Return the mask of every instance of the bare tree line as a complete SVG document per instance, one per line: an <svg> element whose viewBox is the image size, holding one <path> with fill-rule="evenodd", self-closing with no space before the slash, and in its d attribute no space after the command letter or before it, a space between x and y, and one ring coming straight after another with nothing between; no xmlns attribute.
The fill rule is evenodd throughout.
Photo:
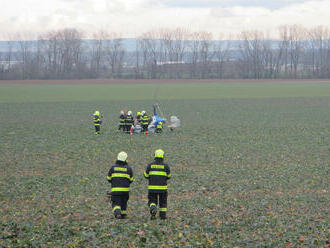
<svg viewBox="0 0 330 248"><path fill-rule="evenodd" d="M46 33L33 40L18 35L8 40L6 50L0 52L0 79L70 79L93 78L148 78L152 79L171 78L175 79L184 78L215 78L219 79L228 78L260 79L291 78L330 78L330 27L320 26L308 29L298 25L278 27L279 39L270 39L266 33L259 31L243 31L237 36L225 37L222 33L217 37L213 37L212 33L202 31L194 32L184 28L152 30L142 34L136 38L136 46L134 50L127 50L120 34L104 31L98 31L93 34L91 39L85 39L84 33L74 29L65 29Z"/></svg>

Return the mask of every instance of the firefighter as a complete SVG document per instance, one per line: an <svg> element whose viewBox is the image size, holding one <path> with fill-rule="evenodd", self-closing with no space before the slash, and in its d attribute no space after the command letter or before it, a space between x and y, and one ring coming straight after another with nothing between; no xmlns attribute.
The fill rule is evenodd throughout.
<svg viewBox="0 0 330 248"><path fill-rule="evenodd" d="M127 115L125 119L125 132L128 133L129 133L131 128L134 123L134 120L132 115L132 111L128 111L127 114Z"/></svg>
<svg viewBox="0 0 330 248"><path fill-rule="evenodd" d="M96 110L93 115L93 121L95 129L95 134L98 135L100 134L100 127L102 123L102 120L100 120L104 117L100 114L100 112Z"/></svg>
<svg viewBox="0 0 330 248"><path fill-rule="evenodd" d="M137 124L140 125L142 124L142 117L141 112L137 112L136 121L137 119Z"/></svg>
<svg viewBox="0 0 330 248"><path fill-rule="evenodd" d="M119 120L120 118L120 123L118 129L119 130L123 130L124 132L125 121L126 117L124 112L125 111L121 110Z"/></svg>
<svg viewBox="0 0 330 248"><path fill-rule="evenodd" d="M154 152L154 161L148 165L144 174L145 178L149 180L148 193L148 204L151 216L151 219L155 219L157 212L157 205L159 205L159 215L162 220L166 219L167 205L167 195L168 197L167 190L168 186L167 185L167 180L171 178L170 167L164 163L164 150L159 149Z"/></svg>
<svg viewBox="0 0 330 248"><path fill-rule="evenodd" d="M123 219L127 217L127 204L129 197L130 184L134 181L132 168L127 164L127 156L128 156L126 152L123 151L118 154L117 159L114 165L110 169L108 173L107 179L111 184L111 199L112 207L115 218L119 219Z"/></svg>
<svg viewBox="0 0 330 248"><path fill-rule="evenodd" d="M149 117L146 112L147 111L142 111L141 115L142 113L141 121L142 123L141 127L142 125L142 132L146 132L148 129L149 121Z"/></svg>
<svg viewBox="0 0 330 248"><path fill-rule="evenodd" d="M156 126L156 133L162 133L163 127L163 122L158 122Z"/></svg>

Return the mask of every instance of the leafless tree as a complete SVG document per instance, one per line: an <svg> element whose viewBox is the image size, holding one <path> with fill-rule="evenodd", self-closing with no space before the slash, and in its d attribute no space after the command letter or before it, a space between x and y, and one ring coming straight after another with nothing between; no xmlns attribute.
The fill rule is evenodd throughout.
<svg viewBox="0 0 330 248"><path fill-rule="evenodd" d="M21 34L9 38L5 47L7 51L0 51L0 79L11 79L94 78L119 78L123 77L140 78L225 78L233 77L250 78L330 78L330 29L326 26L320 26L308 29L298 25L279 27L279 39L275 40L266 33L258 31L243 31L234 42L232 38L225 40L222 34L219 39L213 40L212 34L204 31L192 32L184 28L150 30L137 38L135 51L126 51L122 35L108 31L96 31L93 35L86 38L83 33L75 29L64 29L48 32L38 37L34 35Z"/></svg>
<svg viewBox="0 0 330 248"><path fill-rule="evenodd" d="M101 30L92 35L93 38L90 45L90 70L93 78L97 77L96 78L100 77L101 70L103 63L105 51L105 44L108 37L108 35L105 31Z"/></svg>
<svg viewBox="0 0 330 248"><path fill-rule="evenodd" d="M306 28L305 30L302 26L294 25L289 27L289 44L290 64L290 68L291 76L295 78L299 77L298 76L298 67L303 54L305 38L306 38Z"/></svg>
<svg viewBox="0 0 330 248"><path fill-rule="evenodd" d="M105 58L110 67L110 74L112 78L116 78L121 76L122 69L123 65L123 60L125 55L125 51L122 44L122 39L121 39L119 34L115 33L108 33L106 36L104 51L105 55Z"/></svg>
<svg viewBox="0 0 330 248"><path fill-rule="evenodd" d="M196 78L198 74L198 63L200 59L200 55L201 39L201 33L199 32L194 32L190 34L189 47L188 53L189 53L188 57L189 59L188 61L190 65L189 67L190 75L191 78Z"/></svg>
<svg viewBox="0 0 330 248"><path fill-rule="evenodd" d="M329 51L330 47L329 46L330 32L329 28L322 26L318 26L307 31L308 33L308 43L309 55L310 61L308 61L311 68L311 72L314 78L324 78L328 76L329 68Z"/></svg>
<svg viewBox="0 0 330 248"><path fill-rule="evenodd" d="M242 42L240 46L241 58L244 67L244 71L245 77L249 78L252 77L256 79L261 78L263 70L262 57L263 59L263 48L264 34L259 31L243 31L241 35Z"/></svg>
<svg viewBox="0 0 330 248"><path fill-rule="evenodd" d="M166 71L169 77L174 78L178 78L182 77L182 69L183 71L182 65L185 53L187 49L188 42L190 34L190 30L183 28L177 28L175 29L169 29L163 30L161 40L164 45L163 48L163 57L164 61L169 63L168 67L168 71Z"/></svg>
<svg viewBox="0 0 330 248"><path fill-rule="evenodd" d="M16 54L16 60L20 62L20 78L23 79L29 79L31 75L31 68L33 57L33 42L34 38L30 35L24 34L17 34L15 38L18 42L19 46L19 53Z"/></svg>
<svg viewBox="0 0 330 248"><path fill-rule="evenodd" d="M210 62L212 61L214 54L214 53L212 50L212 42L213 38L212 33L208 32L200 32L200 37L201 41L200 46L200 54L201 74L201 78L207 78L211 71L209 70L211 69Z"/></svg>
<svg viewBox="0 0 330 248"><path fill-rule="evenodd" d="M224 66L225 62L229 60L230 55L230 51L232 44L230 40L225 40L223 34L220 34L218 39L214 45L214 55L216 63L216 72L217 78L221 78L220 79L224 78Z"/></svg>
<svg viewBox="0 0 330 248"><path fill-rule="evenodd" d="M160 76L160 72L158 66L164 59L162 52L164 51L164 46L160 41L160 34L161 34L159 30L153 30L143 34L139 37L139 46L142 52L144 66L148 73L148 77L151 78L159 78Z"/></svg>

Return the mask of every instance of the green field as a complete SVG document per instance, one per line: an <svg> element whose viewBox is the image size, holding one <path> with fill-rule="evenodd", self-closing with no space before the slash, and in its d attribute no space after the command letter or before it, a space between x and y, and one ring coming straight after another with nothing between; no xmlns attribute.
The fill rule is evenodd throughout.
<svg viewBox="0 0 330 248"><path fill-rule="evenodd" d="M0 85L0 247L330 247L329 221L330 109L330 83L252 83L132 85ZM169 184L168 214L169 218L166 222L149 220L147 201L147 183L143 176L143 171L152 158L153 151L159 148L165 149L167 162L171 165L172 178ZM150 112L156 97L165 115L176 115L182 120L183 128L174 132L165 129L162 135L127 135L117 132L118 116L122 108L131 109L135 112L145 109ZM129 218L125 220L114 220L105 192L110 188L106 178L107 171L121 150L127 150L136 181L132 185L128 209ZM91 121L91 114L97 107L104 115L103 135L94 136Z"/></svg>

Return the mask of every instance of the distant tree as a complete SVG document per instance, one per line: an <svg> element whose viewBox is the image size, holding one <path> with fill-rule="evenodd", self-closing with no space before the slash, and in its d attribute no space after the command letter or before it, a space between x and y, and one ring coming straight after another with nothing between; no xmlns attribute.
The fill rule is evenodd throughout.
<svg viewBox="0 0 330 248"><path fill-rule="evenodd" d="M192 32L190 36L188 53L189 53L188 57L190 76L192 78L196 78L198 74L198 61L199 63L201 52L200 54L201 44L201 38L202 40L201 33L199 32Z"/></svg>
<svg viewBox="0 0 330 248"><path fill-rule="evenodd" d="M290 67L291 77L296 78L298 77L298 67L304 51L304 45L306 37L306 29L301 26L297 25L294 25L289 27L289 45L290 63Z"/></svg>
<svg viewBox="0 0 330 248"><path fill-rule="evenodd" d="M106 33L105 35L106 41L105 39L104 53L105 58L110 67L110 74L112 78L120 78L121 76L123 66L123 62L125 54L125 50L122 43L122 39L121 39L119 34L115 33Z"/></svg>
<svg viewBox="0 0 330 248"><path fill-rule="evenodd" d="M223 34L220 34L218 39L214 45L213 51L214 49L214 55L216 63L216 72L217 78L221 79L224 78L224 73L225 73L224 69L225 69L224 65L227 60L229 60L230 55L230 51L232 44L230 40L225 40Z"/></svg>

